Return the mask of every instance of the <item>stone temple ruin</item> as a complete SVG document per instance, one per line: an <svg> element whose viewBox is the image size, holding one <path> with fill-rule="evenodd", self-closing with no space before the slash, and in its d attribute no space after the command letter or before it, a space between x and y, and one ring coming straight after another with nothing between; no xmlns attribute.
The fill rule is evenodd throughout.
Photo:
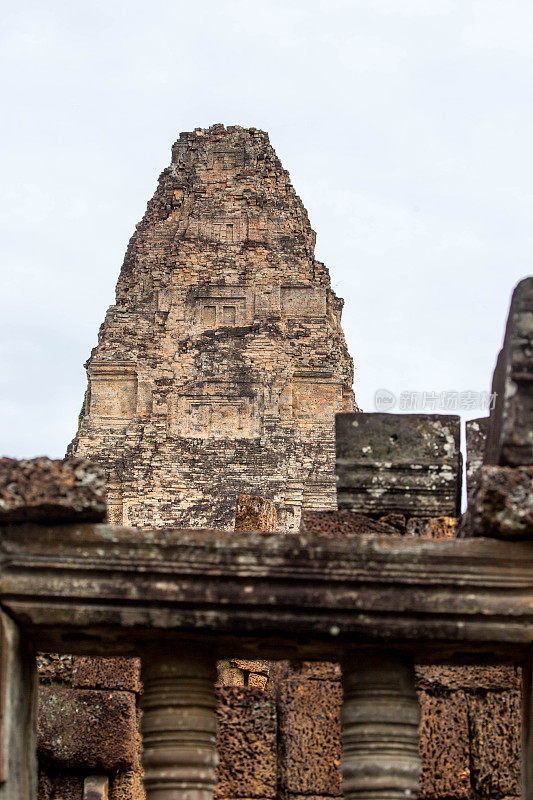
<svg viewBox="0 0 533 800"><path fill-rule="evenodd" d="M468 511L461 519L460 418L448 415L363 414L353 402L351 362L341 328L342 303L330 289L328 270L314 258L314 237L304 208L263 131L219 126L180 136L144 217L131 239L118 282L116 304L110 308L87 366L88 385L77 432L64 462L0 460L0 800L142 800L303 800L423 798L429 800L529 800L533 795L533 738L530 733L533 624L533 516L531 498L533 459L533 278L516 288L493 384L498 400L490 418L467 424Z"/></svg>
<svg viewBox="0 0 533 800"><path fill-rule="evenodd" d="M302 509L334 509L335 505L333 420L336 412L353 411L353 369L340 324L342 304L331 289L328 269L314 258L314 235L304 208L263 131L216 126L181 136L172 149L172 163L160 176L158 188L129 244L117 287L116 304L109 309L87 366L89 382L77 435L68 452L102 464L108 474L108 510L112 522L143 527L208 526L231 530L234 526L236 497L245 494L265 496L275 504L280 532L297 532Z"/></svg>

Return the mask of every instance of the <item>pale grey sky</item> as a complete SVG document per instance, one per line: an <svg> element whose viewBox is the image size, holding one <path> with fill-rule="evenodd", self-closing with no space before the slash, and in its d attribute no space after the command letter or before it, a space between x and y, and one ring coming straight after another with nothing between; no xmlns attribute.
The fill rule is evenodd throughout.
<svg viewBox="0 0 533 800"><path fill-rule="evenodd" d="M245 0L64 1L24 1L4 12L0 52L3 100L0 322L0 451L8 456L61 455L74 433L85 387L84 363L96 341L98 328L114 296L114 287L129 238L155 188L158 175L169 162L171 145L181 131L218 122L264 128L291 177L317 232L317 256L329 266L334 288L346 301L343 323L356 368L355 392L361 406L370 412L377 387L400 391L486 391L500 344L512 286L531 272L533 191L533 4L528 0L281 0L256 5Z"/></svg>

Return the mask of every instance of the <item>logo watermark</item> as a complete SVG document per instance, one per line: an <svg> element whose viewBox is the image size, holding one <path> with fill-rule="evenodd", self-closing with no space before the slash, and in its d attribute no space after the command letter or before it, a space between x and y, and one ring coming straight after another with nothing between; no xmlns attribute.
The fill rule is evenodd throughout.
<svg viewBox="0 0 533 800"><path fill-rule="evenodd" d="M401 411L473 411L478 410L486 412L494 408L496 400L496 393L474 391L470 390L460 391L456 390L440 391L417 391L409 390L400 392L398 396L388 389L382 388L376 391L374 397L374 406L377 412L385 412L396 408Z"/></svg>
<svg viewBox="0 0 533 800"><path fill-rule="evenodd" d="M376 411L385 412L390 410L396 406L397 398L392 392L386 389L378 389L375 394L374 399L374 404Z"/></svg>

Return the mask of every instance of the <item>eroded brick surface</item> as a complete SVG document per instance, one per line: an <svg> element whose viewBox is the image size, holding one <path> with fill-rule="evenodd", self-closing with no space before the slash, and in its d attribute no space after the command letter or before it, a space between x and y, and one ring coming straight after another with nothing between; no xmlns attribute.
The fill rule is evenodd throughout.
<svg viewBox="0 0 533 800"><path fill-rule="evenodd" d="M520 694L514 691L500 693L490 692L486 694L468 696L468 704L471 730L472 766L472 782L476 792L480 797L494 799L520 795Z"/></svg>
<svg viewBox="0 0 533 800"><path fill-rule="evenodd" d="M483 666L451 666L441 667L433 666L427 666L417 667L416 671L417 683L419 687L437 693L453 692L457 690L464 690L472 692L512 690L519 691L521 684L521 671L519 667L504 665L487 667Z"/></svg>
<svg viewBox="0 0 533 800"><path fill-rule="evenodd" d="M77 690L65 687L41 686L39 694L39 724L38 753L42 763L73 769L77 768L87 772L100 769L104 771L136 768L138 764L137 749L137 728L135 698L132 693L88 690Z"/></svg>
<svg viewBox="0 0 533 800"><path fill-rule="evenodd" d="M421 710L420 745L423 766L420 795L423 799L445 797L464 799L472 797L470 774L470 745L467 701L464 691L453 692L445 696L433 696L422 690L419 695Z"/></svg>
<svg viewBox="0 0 533 800"><path fill-rule="evenodd" d="M68 458L60 460L53 460L46 457L40 457L33 459L18 460L7 458L0 458L0 523L13 523L30 521L40 523L66 521L88 521L97 522L103 520L106 514L105 483L105 474L101 468L84 458Z"/></svg>
<svg viewBox="0 0 533 800"><path fill-rule="evenodd" d="M338 681L307 680L297 677L290 677L281 684L278 695L280 751L280 783L282 791L297 794L312 794L338 797L342 794L340 767L341 754L340 741L340 710L342 691Z"/></svg>
<svg viewBox="0 0 533 800"><path fill-rule="evenodd" d="M74 659L72 674L72 685L81 688L93 688L129 691L139 693L141 689L140 672L140 664L139 659L121 658L109 658L79 657Z"/></svg>
<svg viewBox="0 0 533 800"><path fill-rule="evenodd" d="M226 686L218 688L218 726L217 745L220 761L218 768L218 783L216 791L216 798L272 798L276 796L277 781L276 760L276 736L277 732L275 704L272 699L259 688L247 687Z"/></svg>

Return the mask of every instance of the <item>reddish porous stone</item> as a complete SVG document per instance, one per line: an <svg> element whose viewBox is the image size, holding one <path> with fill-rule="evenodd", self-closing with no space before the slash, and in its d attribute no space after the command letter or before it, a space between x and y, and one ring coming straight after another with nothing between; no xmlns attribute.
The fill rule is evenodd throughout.
<svg viewBox="0 0 533 800"><path fill-rule="evenodd" d="M110 785L109 794L109 800L145 800L145 795L142 783L142 779L139 772L131 771L127 771L113 775Z"/></svg>
<svg viewBox="0 0 533 800"><path fill-rule="evenodd" d="M422 760L422 773L420 785L420 798L435 798L444 797L461 799L471 797L469 728L466 698L464 692L454 692L445 697L433 696L423 691L419 693L421 709L420 745Z"/></svg>
<svg viewBox="0 0 533 800"><path fill-rule="evenodd" d="M71 680L75 661L75 657L71 655L55 654L48 654L40 653L37 658L37 663L39 675L39 681L43 684L56 683L69 683Z"/></svg>
<svg viewBox="0 0 533 800"><path fill-rule="evenodd" d="M141 692L140 669L139 659L121 658L106 658L80 657L75 659L72 674L72 686L81 688L107 689L129 691L137 693Z"/></svg>
<svg viewBox="0 0 533 800"><path fill-rule="evenodd" d="M218 768L218 782L215 794L215 798L275 798L277 785L276 766L276 712L274 703L261 689L249 687L224 686L218 688L218 731L217 744L220 761Z"/></svg>
<svg viewBox="0 0 533 800"><path fill-rule="evenodd" d="M278 698L279 732L281 749L280 778L282 791L294 794L312 794L337 797L342 795L340 766L341 758L340 735L340 710L342 699L342 691L339 683L331 681L312 681L291 677L280 686Z"/></svg>
<svg viewBox="0 0 533 800"><path fill-rule="evenodd" d="M379 517L379 522L384 524L389 525L396 529L398 533L404 534L406 530L407 519L405 515L396 513L391 513Z"/></svg>
<svg viewBox="0 0 533 800"><path fill-rule="evenodd" d="M412 518L408 520L406 528L406 534L409 535L419 536L432 539L451 537L455 535L458 522L457 517L437 517L433 518Z"/></svg>
<svg viewBox="0 0 533 800"><path fill-rule="evenodd" d="M316 680L340 681L341 677L341 669L339 664L330 662L304 661L297 666L297 672L300 677Z"/></svg>
<svg viewBox="0 0 533 800"><path fill-rule="evenodd" d="M102 521L106 516L105 479L103 470L84 458L69 458L61 460L54 460L44 457L34 459L18 460L7 458L0 459L0 523L14 523L30 521L41 523L76 521Z"/></svg>
<svg viewBox="0 0 533 800"><path fill-rule="evenodd" d="M237 667L245 671L262 674L268 677L270 669L269 666L269 662L259 660L237 659L231 659L231 663Z"/></svg>
<svg viewBox="0 0 533 800"><path fill-rule="evenodd" d="M379 522L365 515L347 510L337 511L303 512L300 533L305 534L338 535L352 535L373 534L394 535L399 533L398 529L383 522Z"/></svg>
<svg viewBox="0 0 533 800"><path fill-rule="evenodd" d="M59 775L51 776L42 771L39 773L38 790L38 796L39 800L83 800L83 778L73 775Z"/></svg>
<svg viewBox="0 0 533 800"><path fill-rule="evenodd" d="M136 736L136 722L135 697L132 693L85 690L76 690L64 687L42 686L39 695L39 729L38 752L41 762L62 765L71 769L82 768L86 773L96 769L105 771L135 768L138 764Z"/></svg>
<svg viewBox="0 0 533 800"><path fill-rule="evenodd" d="M472 763L472 784L478 796L492 800L520 795L520 694L514 691L495 693L490 692L485 695L472 695L468 699L471 735Z"/></svg>
<svg viewBox="0 0 533 800"><path fill-rule="evenodd" d="M493 690L500 691L504 689L510 689L519 690L521 683L521 671L519 667L506 665L494 666L451 666L441 667L433 666L421 666L416 668L417 685L422 688L438 694L460 690L475 692Z"/></svg>
<svg viewBox="0 0 533 800"><path fill-rule="evenodd" d="M235 530L253 530L270 532L274 532L277 527L277 516L275 507L272 502L262 497L250 495L242 495L238 497L235 525Z"/></svg>

